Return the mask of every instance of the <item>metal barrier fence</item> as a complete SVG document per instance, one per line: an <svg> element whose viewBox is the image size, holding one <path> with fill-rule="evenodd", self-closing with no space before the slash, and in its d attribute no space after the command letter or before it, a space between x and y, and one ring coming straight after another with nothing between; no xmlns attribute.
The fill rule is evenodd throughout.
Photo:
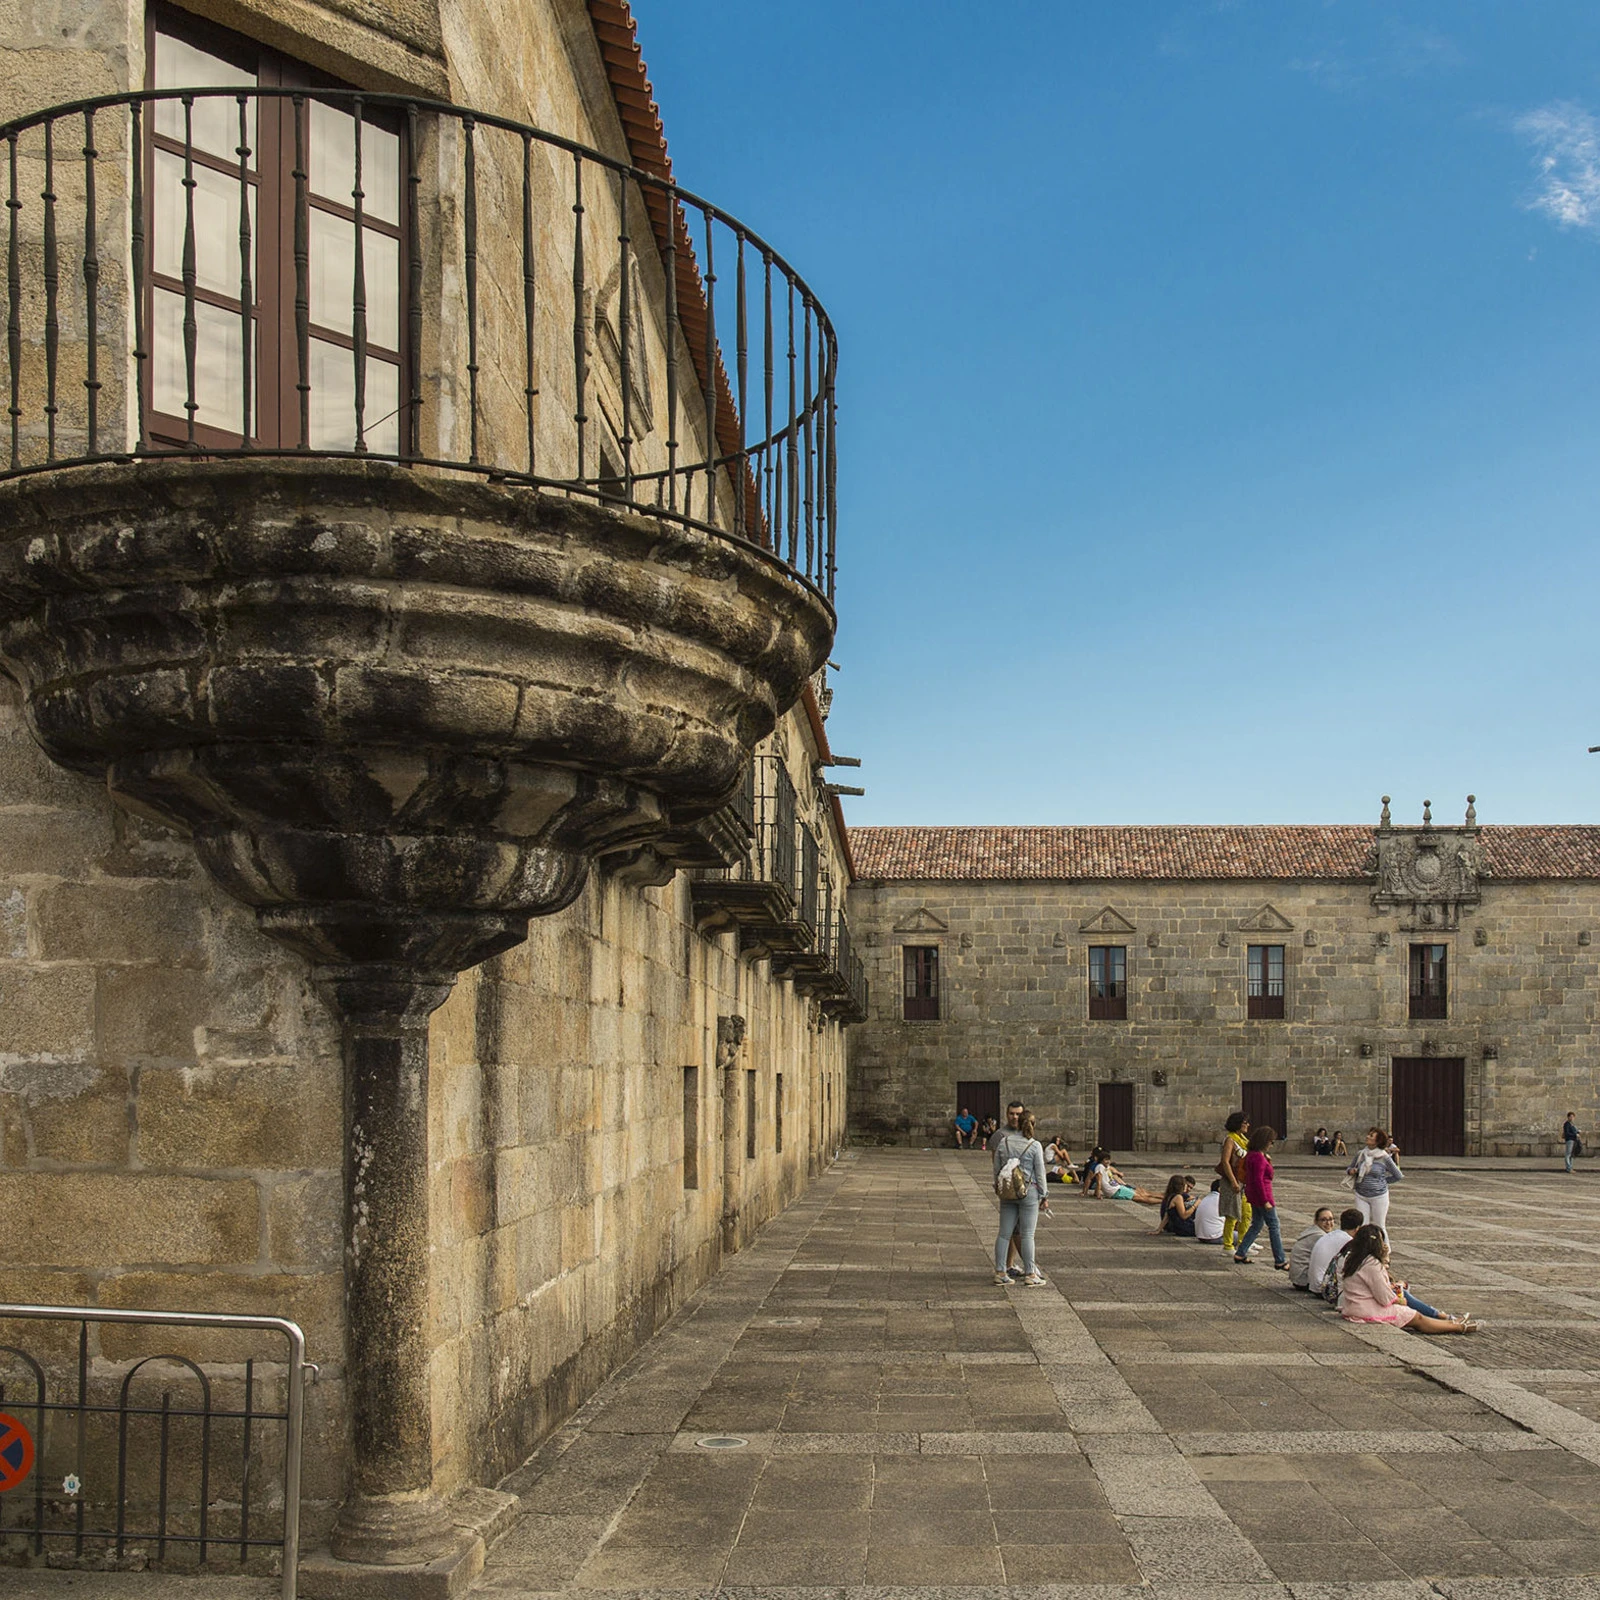
<svg viewBox="0 0 1600 1600"><path fill-rule="evenodd" d="M20 1368L33 1393L24 1399L0 1376L0 1409L33 1427L34 1466L30 1476L0 1496L0 1550L13 1541L37 1556L68 1542L76 1558L100 1554L122 1561L136 1547L164 1563L170 1547L193 1554L198 1565L222 1554L242 1568L256 1552L280 1552L282 1600L296 1600L304 1395L307 1372L303 1331L291 1320L258 1316L0 1304L0 1340L9 1322L77 1323L75 1348L44 1349L49 1339L41 1333L32 1352L19 1344L0 1342L0 1375ZM281 1336L288 1344L280 1401L272 1398L274 1363L207 1360L208 1370L188 1355L160 1351L116 1361L90 1354L90 1328L104 1325L173 1327ZM281 1431L281 1506L275 1510L260 1481L277 1451L272 1436ZM174 1404L173 1381L190 1388L190 1402ZM162 1383L159 1401L142 1391L151 1379Z"/></svg>

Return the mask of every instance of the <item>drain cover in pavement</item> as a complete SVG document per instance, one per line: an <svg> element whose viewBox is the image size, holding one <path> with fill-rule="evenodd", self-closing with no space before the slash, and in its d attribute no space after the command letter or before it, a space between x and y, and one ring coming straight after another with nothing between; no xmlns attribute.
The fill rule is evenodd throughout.
<svg viewBox="0 0 1600 1600"><path fill-rule="evenodd" d="M721 1435L699 1437L695 1442L699 1447L715 1450L730 1450L746 1447L749 1441L743 1437Z"/></svg>

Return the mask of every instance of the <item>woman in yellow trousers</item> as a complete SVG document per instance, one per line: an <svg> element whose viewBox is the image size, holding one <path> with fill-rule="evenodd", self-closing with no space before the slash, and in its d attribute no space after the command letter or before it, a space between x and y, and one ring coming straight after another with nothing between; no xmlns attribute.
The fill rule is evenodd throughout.
<svg viewBox="0 0 1600 1600"><path fill-rule="evenodd" d="M1244 1157L1247 1151L1250 1122L1242 1111L1235 1111L1226 1119L1217 1170L1223 1181L1219 1193L1219 1207L1223 1220L1222 1242L1225 1249L1233 1249L1236 1240L1242 1240L1252 1221L1252 1209L1244 1194Z"/></svg>

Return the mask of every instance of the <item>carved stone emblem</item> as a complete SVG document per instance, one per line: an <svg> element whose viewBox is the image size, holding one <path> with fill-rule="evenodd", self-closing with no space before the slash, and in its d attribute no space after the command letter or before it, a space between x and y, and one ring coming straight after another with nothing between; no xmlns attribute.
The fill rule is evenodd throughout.
<svg viewBox="0 0 1600 1600"><path fill-rule="evenodd" d="M1451 931L1459 928L1462 911L1475 909L1481 901L1481 881L1487 875L1479 849L1474 796L1468 799L1467 821L1461 826L1436 825L1431 818L1431 803L1425 802L1423 822L1419 827L1395 826L1389 818L1388 797L1365 867L1376 882L1371 897L1375 909L1397 912L1402 931Z"/></svg>

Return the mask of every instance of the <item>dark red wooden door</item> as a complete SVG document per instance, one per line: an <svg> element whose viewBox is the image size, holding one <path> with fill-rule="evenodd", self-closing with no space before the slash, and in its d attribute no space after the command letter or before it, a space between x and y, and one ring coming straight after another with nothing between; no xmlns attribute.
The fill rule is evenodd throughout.
<svg viewBox="0 0 1600 1600"><path fill-rule="evenodd" d="M1004 1126L1000 1106L1000 1085L998 1080L981 1081L959 1081L957 1087L955 1113L966 1107L981 1125L986 1117L993 1117L998 1125Z"/></svg>
<svg viewBox="0 0 1600 1600"><path fill-rule="evenodd" d="M1132 1150L1134 1142L1134 1085L1124 1082L1101 1082L1098 1087L1098 1144L1108 1152Z"/></svg>
<svg viewBox="0 0 1600 1600"><path fill-rule="evenodd" d="M1406 1154L1459 1156L1465 1153L1465 1062L1463 1058L1395 1058L1392 1062L1392 1134L1404 1158Z"/></svg>
<svg viewBox="0 0 1600 1600"><path fill-rule="evenodd" d="M1243 1080L1241 1084L1241 1108L1254 1128L1266 1125L1274 1128L1280 1141L1287 1136L1287 1085L1285 1081L1273 1080Z"/></svg>

